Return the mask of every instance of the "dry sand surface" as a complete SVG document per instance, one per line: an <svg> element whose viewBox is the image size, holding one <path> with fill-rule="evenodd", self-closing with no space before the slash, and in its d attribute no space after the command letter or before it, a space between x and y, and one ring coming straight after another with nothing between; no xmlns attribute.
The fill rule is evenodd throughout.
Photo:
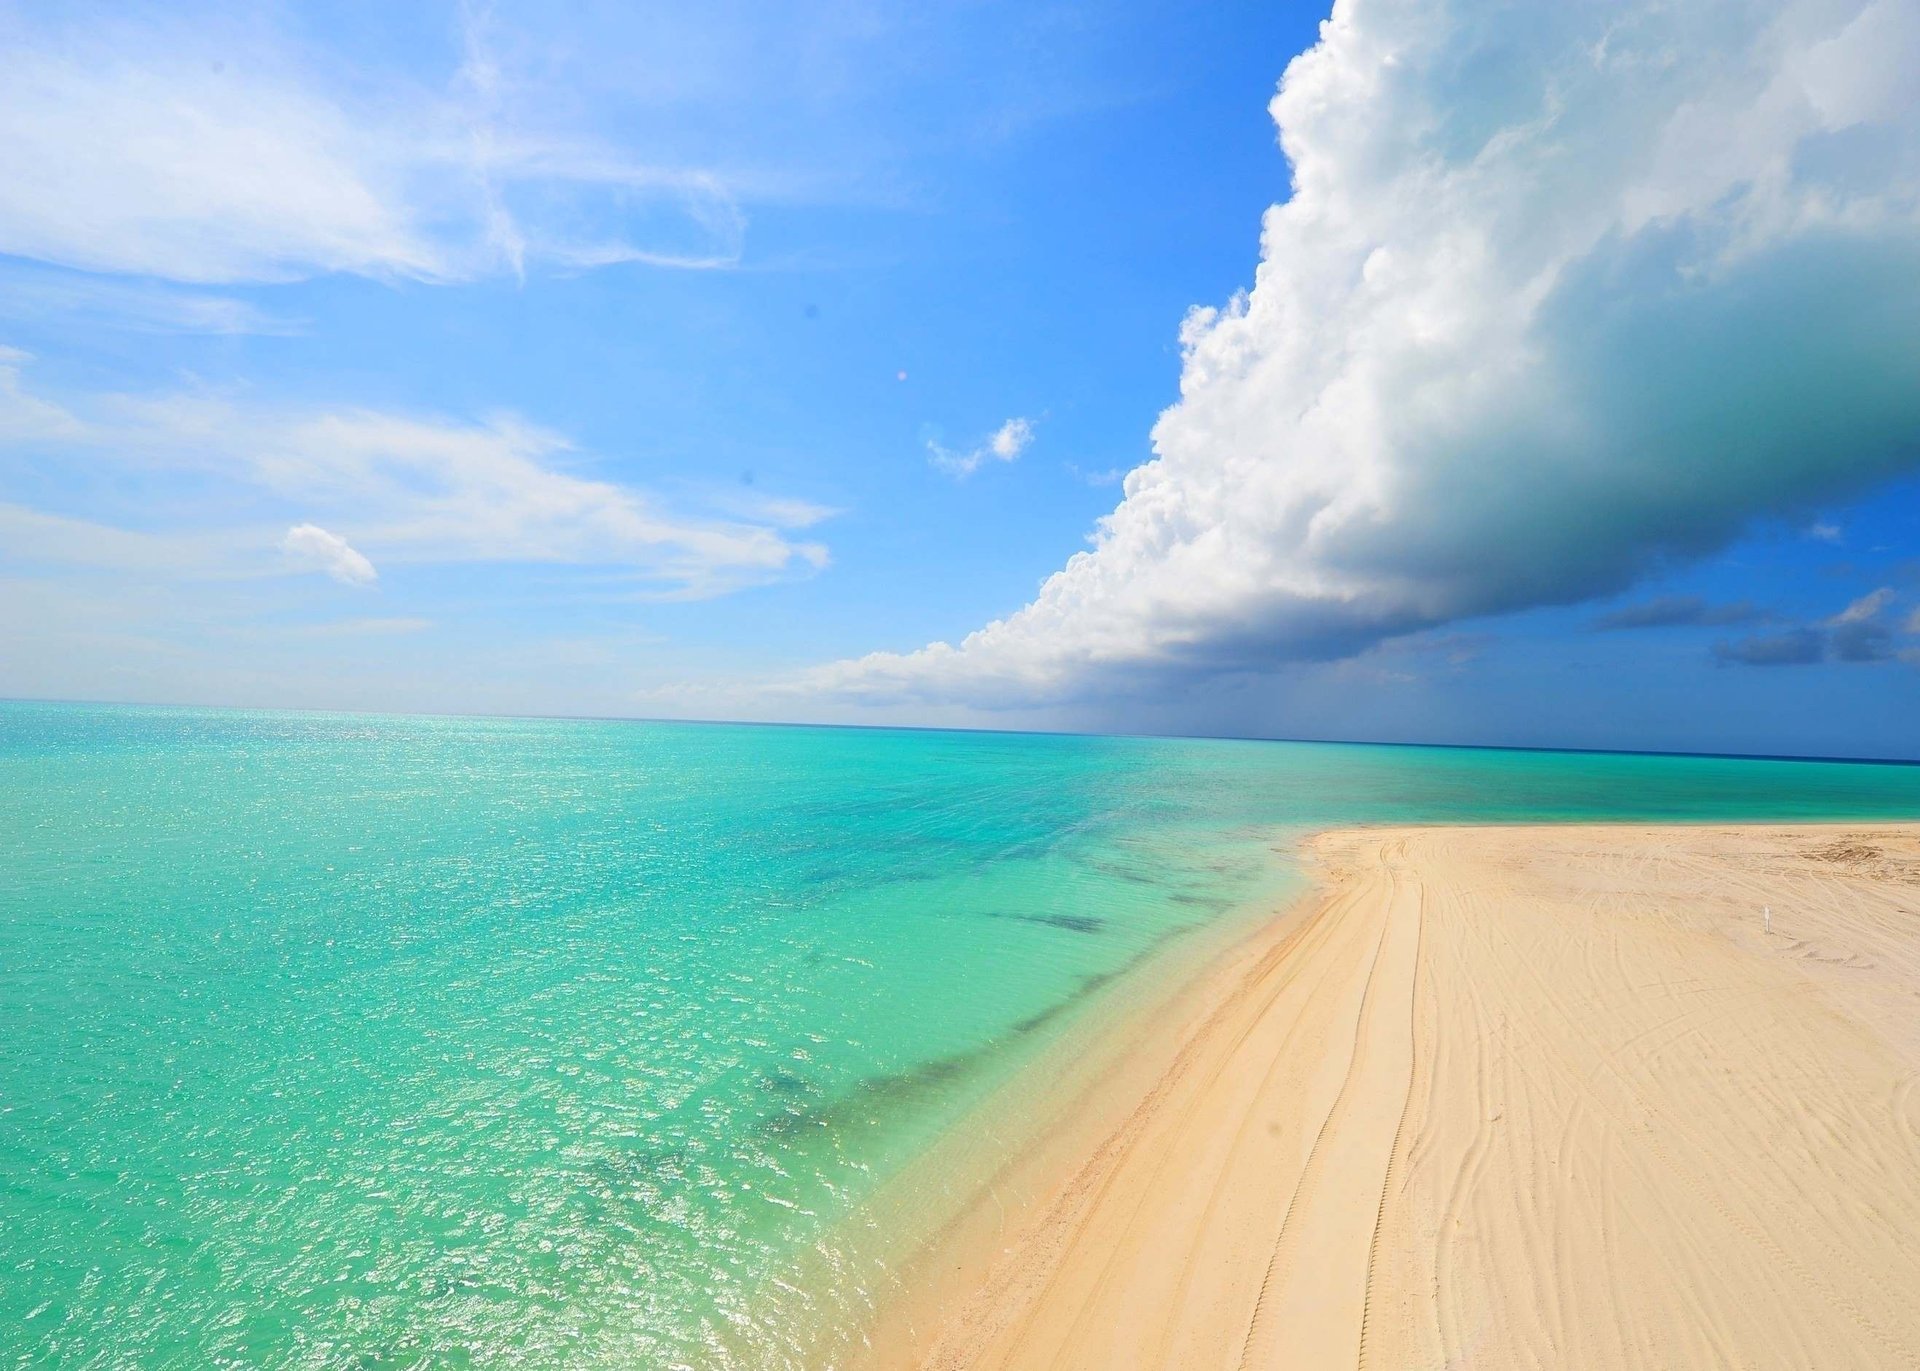
<svg viewBox="0 0 1920 1371"><path fill-rule="evenodd" d="M1033 1205L975 1241L978 1277L896 1312L874 1344L874 1364L985 1368L1920 1367L1920 826L1544 827L1347 831L1313 840L1322 894L1212 972L1181 1041L1132 1092L1133 1107ZM971 1270L963 1254L934 1252L927 1270Z"/></svg>

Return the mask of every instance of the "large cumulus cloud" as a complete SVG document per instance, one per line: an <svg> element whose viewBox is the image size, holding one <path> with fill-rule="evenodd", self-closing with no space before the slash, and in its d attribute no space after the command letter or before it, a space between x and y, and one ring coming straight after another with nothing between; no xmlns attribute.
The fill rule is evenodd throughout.
<svg viewBox="0 0 1920 1371"><path fill-rule="evenodd" d="M1295 178L1292 196L1266 213L1255 285L1224 308L1195 310L1186 323L1180 397L1153 429L1154 459L1127 476L1123 501L1029 605L953 644L835 664L811 674L807 687L862 699L942 699L989 705L1068 698L1180 674L1227 672L1343 655L1451 620L1614 593L1655 567L1711 551L1759 521L1858 493L1920 459L1920 101L1920 7L1911 0L1561 0L1339 0L1315 47L1290 64L1271 108Z"/></svg>

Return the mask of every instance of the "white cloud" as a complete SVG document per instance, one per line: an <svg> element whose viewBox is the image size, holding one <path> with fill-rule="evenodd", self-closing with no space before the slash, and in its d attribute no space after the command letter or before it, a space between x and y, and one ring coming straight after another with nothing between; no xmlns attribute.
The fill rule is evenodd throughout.
<svg viewBox="0 0 1920 1371"><path fill-rule="evenodd" d="M23 368L33 361L32 353L0 344L0 442L42 441L74 436L81 431L81 424L62 407L28 392L23 383Z"/></svg>
<svg viewBox="0 0 1920 1371"><path fill-rule="evenodd" d="M1088 485L1096 488L1117 485L1124 479L1126 472L1125 468L1115 467L1102 469L1086 470L1073 463L1068 463L1067 468L1071 474Z"/></svg>
<svg viewBox="0 0 1920 1371"><path fill-rule="evenodd" d="M145 582L181 578L218 578L236 574L230 542L189 533L168 535L113 527L93 521L49 513L10 503L0 503L0 566L35 568L90 568L125 573Z"/></svg>
<svg viewBox="0 0 1920 1371"><path fill-rule="evenodd" d="M16 319L64 318L142 333L294 336L305 330L299 321L276 316L251 302L230 295L170 287L153 283L46 270L20 264L0 269L0 314Z"/></svg>
<svg viewBox="0 0 1920 1371"><path fill-rule="evenodd" d="M1808 527L1807 536L1816 540L1836 544L1843 542L1844 534L1842 528L1837 524L1826 521L1817 521Z"/></svg>
<svg viewBox="0 0 1920 1371"><path fill-rule="evenodd" d="M973 474L988 462L1010 463L1018 459L1032 443L1035 428L1029 419L1016 417L1008 420L980 443L964 451L949 450L933 440L928 442L929 459L934 466L962 480Z"/></svg>
<svg viewBox="0 0 1920 1371"><path fill-rule="evenodd" d="M89 271L138 274L191 283L280 281L333 272L434 281L459 280L540 261L566 271L629 261L684 267L724 266L739 257L744 220L728 188L703 168L646 166L563 128L531 127L507 118L480 32L469 25L467 62L444 89L327 77L259 27L202 16L191 22L147 22L54 12L34 24L17 14L0 17L7 72L0 89L0 252Z"/></svg>
<svg viewBox="0 0 1920 1371"><path fill-rule="evenodd" d="M1180 399L1154 427L1155 459L1127 476L1123 501L1029 605L963 640L817 668L801 686L854 699L960 700L995 707L1129 689L1164 676L1261 671L1283 661L1345 656L1387 638L1465 618L1619 592L1649 570L1723 546L1761 518L1804 518L1914 463L1920 439L1920 108L1907 73L1920 69L1920 10L1909 0L1754 0L1518 5L1490 0L1339 0L1317 46L1291 63L1271 108L1295 174L1292 198L1265 215L1261 264L1250 292L1187 319Z"/></svg>
<svg viewBox="0 0 1920 1371"><path fill-rule="evenodd" d="M9 391L0 372L0 445L58 451L69 471L111 464L127 490L161 492L191 490L197 530L175 530L165 539L87 524L95 533L73 545L124 562L122 545L200 548L213 518L226 514L232 543L266 550L270 543L249 531L268 519L299 518L290 551L347 581L373 579L362 553L383 564L513 562L595 567L653 597L706 597L826 565L824 545L788 538L783 527L825 516L823 508L798 502L766 519L704 517L671 511L646 490L564 468L585 465L564 437L504 414L475 424L363 410L286 410L203 393L83 396L58 405L17 384ZM328 561L320 519L350 523L356 546Z"/></svg>
<svg viewBox="0 0 1920 1371"><path fill-rule="evenodd" d="M1826 621L1828 627L1841 627L1871 622L1878 619L1891 605L1895 598L1895 592L1889 587L1881 587L1855 600L1839 613Z"/></svg>
<svg viewBox="0 0 1920 1371"><path fill-rule="evenodd" d="M290 527L281 541L281 548L289 564L297 570L320 572L343 584L359 587L370 587L377 581L377 572L373 564L342 537L309 522Z"/></svg>
<svg viewBox="0 0 1920 1371"><path fill-rule="evenodd" d="M708 490L705 494L705 502L714 508L743 519L765 523L781 529L806 529L833 518L844 512L838 508L807 500L766 494L749 488Z"/></svg>
<svg viewBox="0 0 1920 1371"><path fill-rule="evenodd" d="M1858 663L1873 663L1892 659L1891 629L1883 617L1892 606L1896 597L1892 588L1883 587L1857 599L1826 623L1829 651L1837 660Z"/></svg>

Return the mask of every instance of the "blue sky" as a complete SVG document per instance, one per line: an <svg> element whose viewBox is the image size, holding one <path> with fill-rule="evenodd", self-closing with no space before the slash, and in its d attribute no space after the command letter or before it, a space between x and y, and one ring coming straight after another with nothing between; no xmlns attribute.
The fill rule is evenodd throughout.
<svg viewBox="0 0 1920 1371"><path fill-rule="evenodd" d="M1898 0L1556 7L1359 0L1339 10L1288 4L290 7L0 8L0 628L3 695L381 709L745 717L1920 756L1920 485L1920 121L1904 70L1920 28Z"/></svg>

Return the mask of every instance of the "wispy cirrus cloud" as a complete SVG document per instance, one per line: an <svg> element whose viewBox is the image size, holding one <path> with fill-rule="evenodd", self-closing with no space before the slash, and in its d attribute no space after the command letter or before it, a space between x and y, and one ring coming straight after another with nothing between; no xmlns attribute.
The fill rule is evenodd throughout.
<svg viewBox="0 0 1920 1371"><path fill-rule="evenodd" d="M737 198L720 176L705 167L650 164L565 126L533 125L503 104L482 15L468 15L463 63L439 86L320 68L264 25L218 16L140 18L56 12L0 16L7 75L0 89L0 252L69 268L203 284L287 281L331 272L445 283L538 264L569 272L629 261L681 268L724 266L739 259L745 222Z"/></svg>
<svg viewBox="0 0 1920 1371"><path fill-rule="evenodd" d="M0 266L0 314L11 319L37 322L52 319L137 333L296 336L306 331L304 321L279 314L233 294L116 277L42 268L16 261Z"/></svg>
<svg viewBox="0 0 1920 1371"><path fill-rule="evenodd" d="M30 392L24 384L23 371L34 359L32 354L22 349L0 345L0 442L40 442L80 436L85 426L61 405Z"/></svg>
<svg viewBox="0 0 1920 1371"><path fill-rule="evenodd" d="M0 569L29 572L89 570L111 573L147 583L166 581L220 579L242 575L245 555L228 535L199 532L158 532L113 526L95 520L47 512L17 504L0 502Z"/></svg>
<svg viewBox="0 0 1920 1371"><path fill-rule="evenodd" d="M504 413L474 423L361 409L282 408L225 394L188 391L46 397L23 385L18 352L0 375L0 445L24 457L57 453L62 470L113 469L127 494L119 513L131 524L171 510L164 535L109 526L112 510L91 510L87 520L67 519L56 510L23 510L19 521L42 520L35 548L64 561L93 548L106 563L137 552L192 549L197 557L223 533L241 561L206 563L217 574L263 574L269 565L322 571L350 584L372 583L375 564L533 563L594 569L623 578L636 594L682 598L714 595L825 566L829 556L822 543L791 539L785 529L831 512L804 502L754 518L685 514L642 488L581 472L585 460L563 436ZM61 552L57 526L50 520L96 530Z"/></svg>

